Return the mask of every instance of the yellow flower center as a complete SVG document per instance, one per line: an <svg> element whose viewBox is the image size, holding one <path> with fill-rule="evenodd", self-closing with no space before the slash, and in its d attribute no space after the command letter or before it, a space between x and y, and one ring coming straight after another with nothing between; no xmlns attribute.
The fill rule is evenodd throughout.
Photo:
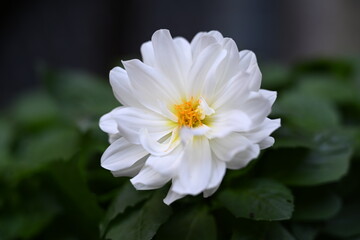
<svg viewBox="0 0 360 240"><path fill-rule="evenodd" d="M175 110L175 113L178 118L178 124L180 127L185 126L192 128L198 127L202 125L202 122L201 122L203 114L202 111L199 106L200 104L200 100L195 100L192 96L191 98L188 102L184 100L182 104L176 105L174 106Z"/></svg>

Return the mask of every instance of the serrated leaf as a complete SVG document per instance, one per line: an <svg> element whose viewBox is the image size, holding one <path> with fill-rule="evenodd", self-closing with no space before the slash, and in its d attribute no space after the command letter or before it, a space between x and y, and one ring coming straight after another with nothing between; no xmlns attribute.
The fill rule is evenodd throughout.
<svg viewBox="0 0 360 240"><path fill-rule="evenodd" d="M324 132L316 135L312 143L312 150L302 149L304 148L290 149L286 149L277 151L273 151L268 154L263 167L264 175L275 178L289 185L304 186L308 186L321 184L331 182L338 180L347 173L352 152L351 145L347 136L339 132Z"/></svg>
<svg viewBox="0 0 360 240"><path fill-rule="evenodd" d="M134 206L148 198L149 198L151 192L147 191L139 191L134 188L130 183L131 182L127 182L121 189L115 197L113 201L109 207L103 220L100 226L100 232L101 236L103 236L111 221L115 219L119 214L123 214L126 209Z"/></svg>
<svg viewBox="0 0 360 240"><path fill-rule="evenodd" d="M175 214L173 216L159 231L158 239L186 240L194 240L203 239L212 240L216 240L217 231L217 227L213 216L209 214L207 208L199 206L196 206L191 209L186 209L186 211L182 211Z"/></svg>
<svg viewBox="0 0 360 240"><path fill-rule="evenodd" d="M296 201L295 210L293 216L293 220L304 221L317 221L329 219L337 214L341 208L342 204L341 199L335 194L327 190L323 190L318 188L314 188L312 189L302 189L295 192L295 197Z"/></svg>
<svg viewBox="0 0 360 240"><path fill-rule="evenodd" d="M106 235L105 239L118 240L149 240L153 238L157 231L160 226L167 220L171 213L171 208L164 204L162 200L163 194L158 191L142 206L132 212L127 216L125 216L117 222L112 225Z"/></svg>
<svg viewBox="0 0 360 240"><path fill-rule="evenodd" d="M235 216L257 220L267 220L269 221L290 219L293 211L293 197L290 191L282 184L269 179L253 179L240 183L236 189L227 189L219 193L219 199L224 206Z"/></svg>

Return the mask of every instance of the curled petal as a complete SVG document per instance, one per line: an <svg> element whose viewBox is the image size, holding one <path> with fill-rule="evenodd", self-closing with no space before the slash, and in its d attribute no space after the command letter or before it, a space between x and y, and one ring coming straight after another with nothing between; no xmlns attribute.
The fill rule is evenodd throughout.
<svg viewBox="0 0 360 240"><path fill-rule="evenodd" d="M139 134L140 138L140 142L146 151L155 156L163 156L169 154L179 143L179 141L177 137L177 132L176 134L177 129L174 129L171 135L162 143L158 142L158 141L151 137L147 129L145 128L144 128L140 130Z"/></svg>
<svg viewBox="0 0 360 240"><path fill-rule="evenodd" d="M123 104L125 106L139 107L143 105L138 101L138 100L133 93L133 88L130 82L127 72L123 69L119 67L116 67L111 70L109 75L110 81L111 87L112 85L113 92L117 100Z"/></svg>
<svg viewBox="0 0 360 240"><path fill-rule="evenodd" d="M184 197L187 194L180 194L175 192L170 189L166 197L163 201L165 204L169 205L173 202L179 199Z"/></svg>
<svg viewBox="0 0 360 240"><path fill-rule="evenodd" d="M239 152L235 155L233 159L228 162L226 162L227 168L232 169L239 169L244 167L252 160L258 157L260 150L260 148L258 144L249 144L245 150Z"/></svg>
<svg viewBox="0 0 360 240"><path fill-rule="evenodd" d="M144 166L138 174L130 180L136 189L141 190L145 190L156 189L161 187L167 183L171 178L172 177L165 176L161 174L160 174L152 168L148 166Z"/></svg>
<svg viewBox="0 0 360 240"><path fill-rule="evenodd" d="M176 174L179 164L181 164L181 161L183 157L184 152L183 148L180 144L179 146L175 148L172 152L166 155L162 156L158 156L150 155L150 156L147 160L146 164L154 169L155 169L161 174L165 176L173 176Z"/></svg>
<svg viewBox="0 0 360 240"><path fill-rule="evenodd" d="M211 124L210 126L211 128L207 135L210 139L215 138L222 138L233 132L237 132L248 131L252 128L253 124L252 120L251 119L248 115L243 112L239 110L231 110L226 112L214 114L214 116L210 117Z"/></svg>
<svg viewBox="0 0 360 240"><path fill-rule="evenodd" d="M118 129L122 136L126 138L130 142L134 144L140 144L140 129L146 128L149 133L151 137L157 140L171 132L173 127L169 124L169 120L158 114L145 109L133 108L124 107L126 108L120 108L113 112L112 116L116 121L118 125Z"/></svg>
<svg viewBox="0 0 360 240"><path fill-rule="evenodd" d="M132 167L135 163L148 154L140 145L136 145L129 143L125 138L120 138L114 142L108 147L104 153L101 158L101 166L104 168L115 172L121 170L126 169Z"/></svg>
<svg viewBox="0 0 360 240"><path fill-rule="evenodd" d="M119 132L118 129L118 125L116 121L113 117L112 115L120 109L122 108L115 108L115 109L108 113L104 115L100 118L99 125L100 129L105 132L109 134L116 134Z"/></svg>
<svg viewBox="0 0 360 240"><path fill-rule="evenodd" d="M210 145L212 150L215 154L219 160L228 162L229 161L233 159L236 154L246 149L250 143L246 138L239 133L232 133L222 138L215 138L210 141Z"/></svg>
<svg viewBox="0 0 360 240"><path fill-rule="evenodd" d="M243 137L244 136L252 142L254 143L258 143L262 141L266 138L274 131L278 128L280 127L281 123L280 124L280 119L272 119L266 118L258 127L248 132L242 133Z"/></svg>
<svg viewBox="0 0 360 240"><path fill-rule="evenodd" d="M111 171L114 177L123 177L121 176L133 177L137 174L139 173L139 172L143 167L148 157L148 155L146 155L146 156L142 158L129 167L128 167L114 171Z"/></svg>
<svg viewBox="0 0 360 240"><path fill-rule="evenodd" d="M264 149L270 147L274 144L275 141L273 137L268 137L266 138L260 142L259 141L259 145L260 149Z"/></svg>

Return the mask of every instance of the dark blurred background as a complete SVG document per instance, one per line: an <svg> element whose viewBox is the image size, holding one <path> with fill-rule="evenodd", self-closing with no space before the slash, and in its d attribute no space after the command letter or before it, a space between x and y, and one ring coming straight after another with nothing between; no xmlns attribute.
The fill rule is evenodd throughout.
<svg viewBox="0 0 360 240"><path fill-rule="evenodd" d="M173 36L183 36L189 40L199 31L218 30L225 36L235 39L240 49L252 49L257 55L261 64L268 61L288 63L315 57L354 57L360 52L360 1L354 0L293 1L279 0L226 0L220 1L198 0L184 0L180 1L160 0L145 1L135 0L118 1L112 0L78 0L48 1L43 0L27 1L7 1L1 4L0 39L0 66L1 82L0 105L4 105L29 88L39 85L40 81L36 70L41 63L56 68L83 70L107 79L109 70L120 62L119 60L138 56L141 43L150 39L153 32L160 28L169 28Z"/></svg>

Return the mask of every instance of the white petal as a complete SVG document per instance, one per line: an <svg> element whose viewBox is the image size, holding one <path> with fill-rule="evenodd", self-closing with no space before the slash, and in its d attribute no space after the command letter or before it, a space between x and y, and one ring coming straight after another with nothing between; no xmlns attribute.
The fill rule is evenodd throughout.
<svg viewBox="0 0 360 240"><path fill-rule="evenodd" d="M146 155L146 156L142 158L129 167L114 171L111 171L114 177L122 177L124 176L129 177L133 177L137 174L139 173L139 172L143 167L148 157L148 155Z"/></svg>
<svg viewBox="0 0 360 240"><path fill-rule="evenodd" d="M249 70L250 76L250 84L249 86L251 91L258 91L260 89L262 77L262 74L257 64L256 64Z"/></svg>
<svg viewBox="0 0 360 240"><path fill-rule="evenodd" d="M181 55L179 56L182 68L181 71L183 72L183 76L187 78L187 74L192 64L192 55L190 43L184 38L180 37L176 37L175 39L174 37L174 43L176 47L177 53L177 54Z"/></svg>
<svg viewBox="0 0 360 240"><path fill-rule="evenodd" d="M202 136L207 135L207 134L211 129L207 126L204 124L201 126L196 128L182 127L180 130L180 135L181 141L183 144L187 144L190 140L192 140L194 136Z"/></svg>
<svg viewBox="0 0 360 240"><path fill-rule="evenodd" d="M196 35L195 36L191 42L191 47L193 56L193 60L197 59L200 53L206 48L211 45L219 43L215 37L210 35L210 34L203 32L201 32Z"/></svg>
<svg viewBox="0 0 360 240"><path fill-rule="evenodd" d="M165 102L172 105L177 103L181 98L179 90L173 83L173 81L165 78L160 72L153 68L145 64L140 61L135 59L135 60L124 61L123 64L126 70L131 81L132 85L136 91L136 96L142 104L153 111L161 113L159 111L158 101Z"/></svg>
<svg viewBox="0 0 360 240"><path fill-rule="evenodd" d="M252 51L248 50L243 50L239 52L240 62L240 66L243 71L247 71L250 68L257 64L257 60L255 55Z"/></svg>
<svg viewBox="0 0 360 240"><path fill-rule="evenodd" d="M259 92L264 98L268 99L268 101L270 102L270 106L271 104L272 106L275 101L277 97L277 93L276 91L272 91L261 89L260 88Z"/></svg>
<svg viewBox="0 0 360 240"><path fill-rule="evenodd" d="M137 108L125 107L113 112L113 118L117 121L118 127L119 132L130 142L136 144L140 144L139 133L141 128L146 128L148 131L151 137L157 140L164 136L172 131L173 126L169 125L169 120L160 115L150 111L142 109Z"/></svg>
<svg viewBox="0 0 360 240"><path fill-rule="evenodd" d="M239 56L238 49L235 42L232 39L228 38L224 38L222 42L223 49L224 48L227 52L227 54L223 61L220 64L216 70L216 73L212 76L218 80L212 84L215 85L215 89L219 89L229 81L229 80L240 72L243 72L239 66L240 57Z"/></svg>
<svg viewBox="0 0 360 240"><path fill-rule="evenodd" d="M210 126L211 130L206 134L210 138L221 138L226 136L232 132L238 132L247 131L251 129L252 125L252 121L247 114L239 110L230 110L230 111L219 113L217 113L209 117L209 122L211 122Z"/></svg>
<svg viewBox="0 0 360 240"><path fill-rule="evenodd" d="M170 153L164 156L156 156L150 155L150 156L145 164L155 169L161 174L165 176L174 176L177 170L179 164L180 164L183 157L184 151L183 147L179 146L176 148Z"/></svg>
<svg viewBox="0 0 360 240"><path fill-rule="evenodd" d="M247 139L240 134L238 133L232 133L222 138L215 138L210 141L210 145L212 150L218 158L222 161L228 161L232 160L237 153L246 149L250 143Z"/></svg>
<svg viewBox="0 0 360 240"><path fill-rule="evenodd" d="M179 199L184 197L187 194L179 194L175 192L170 189L166 197L163 201L165 204L169 205L173 202Z"/></svg>
<svg viewBox="0 0 360 240"><path fill-rule="evenodd" d="M258 91L260 87L261 83L261 80L262 76L260 70L258 66L256 57L254 53L248 50L244 50L239 53L240 59L240 65L241 69L243 69L247 72L251 74L251 82L249 86L251 91Z"/></svg>
<svg viewBox="0 0 360 240"><path fill-rule="evenodd" d="M204 113L205 115L209 116L215 113L214 109L210 108L209 106L203 97L200 97L199 100L200 104L200 108Z"/></svg>
<svg viewBox="0 0 360 240"><path fill-rule="evenodd" d="M179 164L179 171L177 176L173 180L172 190L179 194L188 194L195 195L205 190L210 180L211 176L211 153L209 143L206 137L195 137L192 141L185 146L184 152L184 156L182 160L181 164Z"/></svg>
<svg viewBox="0 0 360 240"><path fill-rule="evenodd" d="M125 70L119 67L116 67L111 70L109 75L110 81L111 87L112 85L113 92L118 101L124 105L125 106L139 107L141 105L138 101L133 93L133 89L127 74Z"/></svg>
<svg viewBox="0 0 360 240"><path fill-rule="evenodd" d="M150 41L143 43L141 46L141 52L142 58L144 63L150 66L155 67L156 65L156 61L155 59L153 46L151 41Z"/></svg>
<svg viewBox="0 0 360 240"><path fill-rule="evenodd" d="M214 166L213 164L213 168L211 181L208 186L203 192L203 196L206 198L214 194L220 186L221 183L226 171L226 165L225 163L218 160L217 159ZM214 158L215 159L216 159L215 155Z"/></svg>
<svg viewBox="0 0 360 240"><path fill-rule="evenodd" d="M242 133L245 137L254 143L258 143L266 138L274 131L278 128L280 127L281 123L280 124L280 119L272 119L266 118L263 123L256 128L248 132Z"/></svg>
<svg viewBox="0 0 360 240"><path fill-rule="evenodd" d="M100 129L105 132L109 134L116 134L119 132L118 129L116 120L112 117L112 114L122 108L121 106L120 108L116 108L110 112L104 115L100 118L99 125Z"/></svg>
<svg viewBox="0 0 360 240"><path fill-rule="evenodd" d="M145 190L156 189L161 187L167 183L171 178L171 177L161 175L156 171L150 167L145 165L137 175L130 180L131 182L137 190Z"/></svg>
<svg viewBox="0 0 360 240"><path fill-rule="evenodd" d="M246 100L249 94L248 87L249 83L249 74L245 72L240 72L232 77L227 83L220 87L218 89L215 96L215 100L212 105L215 111L227 110L239 107L239 104Z"/></svg>
<svg viewBox="0 0 360 240"><path fill-rule="evenodd" d="M250 96L247 100L240 104L239 108L241 108L246 114L246 115L250 117L254 126L256 126L262 123L270 113L271 111L271 102L260 93L258 92L252 92L251 91Z"/></svg>
<svg viewBox="0 0 360 240"><path fill-rule="evenodd" d="M220 186L220 183L219 185L213 188L211 188L204 190L203 195L204 198L210 197L211 196L215 193Z"/></svg>
<svg viewBox="0 0 360 240"><path fill-rule="evenodd" d="M212 171L210 181L206 189L203 193L204 197L208 197L214 193L218 188L220 185L223 178L225 174L226 169L226 165L225 162L221 161L220 161L214 156L213 155L212 162Z"/></svg>
<svg viewBox="0 0 360 240"><path fill-rule="evenodd" d="M275 141L273 137L268 137L266 138L260 142L259 141L259 145L260 149L264 149L270 147L274 144Z"/></svg>
<svg viewBox="0 0 360 240"><path fill-rule="evenodd" d="M141 146L132 144L127 141L122 137L114 142L108 147L104 153L101 158L101 166L106 169L113 171L117 171L129 168L130 167L142 158L148 154Z"/></svg>
<svg viewBox="0 0 360 240"><path fill-rule="evenodd" d="M173 40L168 30L163 29L155 32L152 37L152 42L154 50L154 53L158 68L161 69L168 79L168 81L173 82L175 86L180 87L187 75L188 70L191 65L192 60L190 44L186 40L182 38L178 38L175 40Z"/></svg>
<svg viewBox="0 0 360 240"><path fill-rule="evenodd" d="M173 149L179 145L179 140L177 136L177 129L174 129L171 134L165 142L163 143L158 142L157 139L152 138L146 128L142 128L144 129L140 129L139 135L140 137L140 142L144 149L151 154L157 156L163 156L169 154Z"/></svg>
<svg viewBox="0 0 360 240"><path fill-rule="evenodd" d="M188 94L190 94L186 96L189 98L192 96L198 97L203 93L203 89L206 83L206 77L213 65L216 65L216 63L221 61L226 55L226 51L222 49L220 44L213 44L204 49L195 60L190 70L188 78L186 79L185 86Z"/></svg>
<svg viewBox="0 0 360 240"><path fill-rule="evenodd" d="M227 168L232 169L239 169L244 167L253 159L257 158L259 154L260 150L259 145L257 144L249 144L246 149L237 153L231 161L227 162L226 161Z"/></svg>
<svg viewBox="0 0 360 240"><path fill-rule="evenodd" d="M109 142L110 144L116 141L117 140L122 137L120 133L116 133L118 134L109 134Z"/></svg>

